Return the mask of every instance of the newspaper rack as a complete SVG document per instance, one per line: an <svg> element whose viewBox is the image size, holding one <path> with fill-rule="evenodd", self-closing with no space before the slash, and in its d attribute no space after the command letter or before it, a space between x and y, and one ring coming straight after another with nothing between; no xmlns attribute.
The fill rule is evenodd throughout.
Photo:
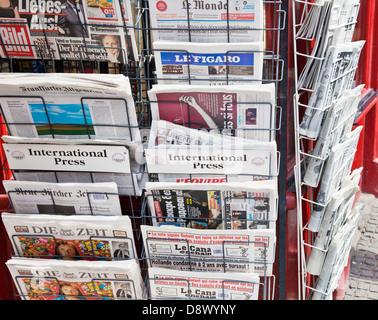
<svg viewBox="0 0 378 320"><path fill-rule="evenodd" d="M147 99L147 91L160 80L156 75L154 61L156 52L151 45L152 33L155 29L151 26L149 17L150 11L148 0L136 0L131 2L135 5L134 11L135 15L134 26L127 25L121 9L123 24L107 24L106 28L122 29L126 34L132 32L137 34L138 54L134 59L125 59L126 63L115 64L98 61L89 60L87 52L97 47L84 42L79 47L80 56L78 60L64 60L60 61L55 59L53 50L49 45L48 37L44 29L44 36L45 44L34 45L40 52L39 58L44 66L44 72L55 71L62 65L78 72L85 73L86 67L91 63L92 71L97 72L122 73L128 76L132 87L137 112L139 129L150 127L151 116L149 110L152 102ZM283 10L287 6L282 0L262 0L263 5L266 11L265 16L269 17L264 25L260 30L264 35L266 48L258 53L263 53L263 77L256 80L266 83L276 83L275 104L260 102L258 103L272 109L276 119L269 127L257 129L232 129L237 130L262 130L269 131L272 136L282 134L282 122L286 123L286 106L279 106L279 92L286 92L285 86L279 89L279 84L285 80L284 76L286 63L285 53L280 54L281 42L281 33L286 27L287 13ZM140 198L124 194L118 194L122 207L122 213L130 216L135 234L135 241L140 243L141 237L139 228L141 224L150 224L152 219L148 212L147 199L149 195L143 194ZM276 276L281 272L279 281L284 284L286 276L283 272L285 261L285 242L278 246L282 266L274 272L272 276L261 278L259 299L275 300ZM284 146L283 150L277 151L277 171L267 176L277 178L286 172L280 170L286 164L286 159L281 159L281 151L286 151ZM145 253L145 248L137 243L136 252L141 252L139 262L146 268L148 263ZM227 32L227 42L230 42L231 32L229 15L227 14L224 22L226 27L219 29ZM13 72L13 64L17 59L9 55L1 38L1 45L9 62L9 70ZM12 170L7 167L6 159L3 159L3 171L8 179L13 179ZM34 125L29 123L9 123L3 116L1 125L9 130L9 126L20 125ZM193 29L191 25L188 9L187 20L188 27L183 29L188 31L190 41ZM281 188L277 205L285 199L285 189ZM148 173L145 165L141 165L140 171L131 173L137 174ZM229 84L228 62L225 75L224 84ZM285 294L285 287L281 284L279 293L282 298ZM263 223L276 222L276 219L262 221L258 220L254 223ZM144 274L145 286L149 287L150 279ZM84 113L84 120L89 139L91 139ZM185 126L196 128L195 123L188 122ZM281 225L279 232L285 233L286 225ZM52 124L49 120L46 124L50 129L53 136ZM97 26L93 23L81 23L82 26ZM137 127L131 125L126 127L130 132ZM91 199L88 194L88 204L92 211ZM286 214L283 210L281 214L283 223ZM228 13L229 0L225 0L227 9ZM187 80L190 84L193 79L189 76ZM232 28L232 30L245 30L242 28ZM244 102L244 104L257 104L254 102ZM150 298L146 291L145 298ZM100 126L108 126L105 124L96 124ZM188 8L189 0L185 0ZM229 50L226 55L233 54ZM188 301L193 298L189 294ZM101 295L93 297L101 299ZM119 4L122 5L122 0L118 0ZM208 30L204 28L195 31ZM53 207L55 207L54 201L52 196ZM44 104L43 97L39 97ZM124 49L120 48L125 56ZM46 113L48 119L48 113L45 107ZM265 177L260 175L261 180ZM227 298L223 294L223 299ZM250 50L245 52L254 52ZM95 66L97 62L97 71Z"/></svg>
<svg viewBox="0 0 378 320"><path fill-rule="evenodd" d="M307 264L311 250L315 249L326 254L329 248L322 248L314 247L316 233L308 229L309 218L315 206L324 210L327 206L332 195L328 195L328 201L320 201L316 198L319 185L307 185L304 181L304 174L311 159L317 159L319 166L318 170L321 174L330 155L330 150L320 157L313 155L314 147L319 140L318 138L309 137L300 132L301 117L304 109L319 112L326 112L331 105L324 105L320 107L314 107L308 104L310 97L315 91L316 82L320 80L320 66L316 74L314 70L312 85L304 85L301 79L301 73L306 71L307 64L316 62L321 64L325 61L327 52L325 48L321 51L317 46L318 40L327 42L330 38L321 39L322 32L317 33L317 26L312 26L313 34L308 36L299 34L300 29L306 24L306 18L309 18L311 11L319 13L325 6L325 1L309 0L292 0L292 16L294 52L295 88L293 99L294 103L295 147L295 156L296 160L294 170L297 205L297 218L298 226L297 230L298 242L298 289L299 299L304 300L312 299L314 293L330 296L335 288L331 286L327 292L316 290L315 285L319 277L307 273ZM357 22L355 18L351 19L348 14L348 21L344 23L334 23L329 28L332 32L343 28L353 30ZM343 171L350 171L355 154L357 148L354 148L349 158L337 168L337 176ZM331 74L330 83L353 76L357 68L355 66L340 75ZM346 115L330 133L332 135L347 122L353 120L356 114L352 112ZM354 14L358 14L360 4L353 3ZM339 98L332 96L331 103L337 103ZM323 26L322 22L319 27ZM328 24L324 23L328 28Z"/></svg>

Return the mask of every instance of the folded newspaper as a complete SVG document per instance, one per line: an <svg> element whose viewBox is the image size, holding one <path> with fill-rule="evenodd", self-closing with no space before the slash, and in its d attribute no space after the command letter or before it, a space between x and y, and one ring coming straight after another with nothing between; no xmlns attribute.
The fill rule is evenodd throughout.
<svg viewBox="0 0 378 320"><path fill-rule="evenodd" d="M191 145L170 145L164 144L151 148L145 149L146 160L147 168L149 173L167 174L174 174L183 176L203 174L218 176L221 175L241 175L273 177L277 176L278 168L278 161L277 146L276 142L263 142L250 140L247 144L240 140L240 143L230 144L201 146Z"/></svg>
<svg viewBox="0 0 378 320"><path fill-rule="evenodd" d="M358 205L353 210L347 220L337 233L333 238L328 250L326 258L323 267L316 283L315 289L313 293L312 300L331 300L333 291L336 290L339 285L339 280L345 268L348 264L351 247L351 242L357 228L357 220L364 206Z"/></svg>
<svg viewBox="0 0 378 320"><path fill-rule="evenodd" d="M144 291L144 286L139 265L135 259L116 261L73 261L49 259L43 259L13 258L6 262L18 292L23 300L112 300L143 299Z"/></svg>
<svg viewBox="0 0 378 320"><path fill-rule="evenodd" d="M238 138L224 134L224 135L219 134L214 130L207 131L205 128L200 130L188 128L184 126L175 124L164 120L152 120L147 147L151 149L157 146L170 145L183 145L206 146L210 146L215 145L220 148L237 148L244 144L253 144L253 141L249 141L246 139ZM184 175L179 173L172 174L168 173L159 173L157 177L160 182L200 183L212 183L235 182L239 182L265 180L275 180L277 177L266 177L258 175L259 174L253 175L245 174L241 175L233 174L226 175L218 174L214 175L198 174L188 174Z"/></svg>
<svg viewBox="0 0 378 320"><path fill-rule="evenodd" d="M147 286L150 292L151 299L158 299L211 300L258 300L260 284L258 275L253 274L241 274L235 273L231 274L216 274L201 272L188 272L172 270L161 268L149 268Z"/></svg>
<svg viewBox="0 0 378 320"><path fill-rule="evenodd" d="M128 216L66 216L62 215L26 214L2 213L2 220L16 256L22 256L36 258L54 258L64 260L90 260L97 261L101 260L136 259L137 255L134 238L131 220Z"/></svg>
<svg viewBox="0 0 378 320"><path fill-rule="evenodd" d="M362 126L360 126L348 134L346 140L334 147L328 159L326 164L316 200L319 204L314 206L312 211L308 227L312 232L318 232L325 208L331 198L336 191L340 189L343 179L350 174L351 168L353 164L354 157Z"/></svg>
<svg viewBox="0 0 378 320"><path fill-rule="evenodd" d="M83 0L78 2L51 0L39 3L28 1L17 0L3 8L0 14L0 26L4 44L0 48L0 57L5 58L37 59L54 60L78 60L107 61L115 63L125 63L129 60L138 60L138 55L131 1L109 1Z"/></svg>
<svg viewBox="0 0 378 320"><path fill-rule="evenodd" d="M342 93L346 90L351 89L361 52L366 41L358 41L356 42L351 42L329 47L327 54L323 63L321 74L319 79L316 84L314 91L311 96L299 129L300 134L314 139L318 137L324 118L324 111L331 106L332 102L340 98Z"/></svg>
<svg viewBox="0 0 378 320"><path fill-rule="evenodd" d="M331 243L332 239L342 224L346 221L349 214L352 210L356 193L360 191L359 184L361 176L362 168L354 170L352 174L346 177L343 181L343 187L333 195L330 202L325 209L324 216L321 223L310 254L307 265L307 272L308 272L314 275L319 275L330 243Z"/></svg>
<svg viewBox="0 0 378 320"><path fill-rule="evenodd" d="M329 154L334 146L340 143L344 140L347 133L351 132L357 111L361 95L361 91L365 85L361 85L351 90L345 90L342 94L341 98L334 102L331 106L329 110L325 112L326 117L320 132L319 137L314 149L311 154L310 160L307 167L303 180L306 185L313 187L317 187L326 161L326 158Z"/></svg>
<svg viewBox="0 0 378 320"><path fill-rule="evenodd" d="M30 181L69 183L113 182L117 183L118 193L124 195L140 196L147 178L143 163L144 163L143 147L141 143L121 141L105 140L79 139L74 140L45 138L30 138L7 136L2 136L4 142L3 146L9 167L15 180Z"/></svg>
<svg viewBox="0 0 378 320"><path fill-rule="evenodd" d="M261 141L275 141L276 114L275 87L274 82L269 84L256 85L246 85L212 86L204 85L200 86L190 85L155 85L148 92L153 120L163 120L197 129L211 129L211 131Z"/></svg>
<svg viewBox="0 0 378 320"><path fill-rule="evenodd" d="M29 214L40 213L45 214L86 215L102 215L111 216L122 215L121 207L119 197L117 191L117 186L115 182L82 184L80 183L51 183L28 181L3 180L3 185L8 196L12 207L15 213L25 213Z"/></svg>
<svg viewBox="0 0 378 320"><path fill-rule="evenodd" d="M149 7L152 35L155 40L164 40L207 43L216 42L259 42L263 41L264 16L263 15L263 0L246 1L230 0L226 1L212 0L202 1L190 0L186 1L168 0L163 1L157 0L149 0Z"/></svg>
<svg viewBox="0 0 378 320"><path fill-rule="evenodd" d="M41 137L71 139L91 138L98 139L136 141L141 141L135 109L129 79L122 75L97 75L81 74L76 76L72 74L62 74L30 74L22 77L3 73L0 82L0 99L2 114L10 135L36 138Z"/></svg>
<svg viewBox="0 0 378 320"><path fill-rule="evenodd" d="M153 44L158 84L175 84L179 83L205 85L257 84L261 84L262 80L263 60L263 42L237 43L199 43L185 42L155 41Z"/></svg>
<svg viewBox="0 0 378 320"><path fill-rule="evenodd" d="M243 273L256 273L262 276L271 276L275 255L276 235L275 230L270 229L262 230L198 230L190 228L174 227L157 227L142 225L141 230L149 268L152 267L162 267L166 268L190 271L201 271L213 273L232 273L236 272Z"/></svg>
<svg viewBox="0 0 378 320"><path fill-rule="evenodd" d="M325 56L329 46L350 42L352 39L359 11L359 0L316 0L309 10L300 28L297 33L298 38L307 40L314 39L314 43L311 55L308 59L306 64L302 71L298 81L298 86L306 88L314 88L319 78Z"/></svg>
<svg viewBox="0 0 378 320"><path fill-rule="evenodd" d="M170 225L174 225L199 229L235 229L239 230L264 229L275 229L275 222L277 218L277 201L278 197L277 184L271 180L258 181L239 183L211 183L207 184L191 183L172 183L150 182L146 182L146 196L152 219L153 226Z"/></svg>

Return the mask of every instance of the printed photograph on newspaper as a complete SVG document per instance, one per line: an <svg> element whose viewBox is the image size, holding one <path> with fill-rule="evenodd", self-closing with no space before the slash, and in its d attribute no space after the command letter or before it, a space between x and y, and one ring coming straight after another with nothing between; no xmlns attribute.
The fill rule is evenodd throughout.
<svg viewBox="0 0 378 320"><path fill-rule="evenodd" d="M5 44L0 49L1 57L28 58L51 60L84 60L107 61L117 63L125 63L131 60L135 60L138 55L132 15L130 1L108 0L49 0L39 3L29 0L10 0L8 8L1 8L0 17L1 42Z"/></svg>

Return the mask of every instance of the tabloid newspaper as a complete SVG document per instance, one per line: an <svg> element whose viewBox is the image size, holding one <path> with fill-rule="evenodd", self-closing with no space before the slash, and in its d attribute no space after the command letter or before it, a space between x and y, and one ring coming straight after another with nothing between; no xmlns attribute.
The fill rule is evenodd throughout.
<svg viewBox="0 0 378 320"><path fill-rule="evenodd" d="M322 66L324 57L329 47L332 46L352 41L354 31L360 6L360 0L322 0L315 1L313 6L311 6L302 25L298 31L297 36L304 39L314 39L314 44L312 52L299 78L299 87L313 88L318 80Z"/></svg>
<svg viewBox="0 0 378 320"><path fill-rule="evenodd" d="M149 268L148 271L149 278L147 284L150 291L150 295L152 299L179 299L210 300L258 300L259 289L260 285L258 276L253 274L211 274L203 272L187 272L172 270L161 268Z"/></svg>
<svg viewBox="0 0 378 320"><path fill-rule="evenodd" d="M275 91L275 83L258 85L201 86L189 85L155 85L148 92L153 120L163 120L197 129L211 129L211 132L231 135L244 138L262 141L275 141L276 112Z"/></svg>
<svg viewBox="0 0 378 320"><path fill-rule="evenodd" d="M115 261L73 261L49 259L42 259L18 258L14 257L6 263L17 289L23 300L110 300L143 299L144 288L139 265L135 259Z"/></svg>
<svg viewBox="0 0 378 320"><path fill-rule="evenodd" d="M263 29L264 25L263 6L263 0L250 0L241 2L237 0L207 0L203 1L193 0L186 1L168 0L149 0L149 8L152 31L152 35L155 40L168 40L175 41L211 43L212 42L259 42L263 41Z"/></svg>
<svg viewBox="0 0 378 320"><path fill-rule="evenodd" d="M359 185L362 169L362 168L354 170L352 174L346 177L343 181L343 186L333 196L324 213L324 216L321 223L308 260L307 269L308 272L314 275L319 275L326 255L326 251L334 236L340 227L345 221L352 209L353 203L354 205L355 194L360 190Z"/></svg>
<svg viewBox="0 0 378 320"><path fill-rule="evenodd" d="M362 49L366 41L358 41L356 42L351 42L329 47L327 54L324 60L320 77L316 84L314 91L311 96L299 129L300 134L314 139L318 137L324 117L324 111L331 106L332 102L340 98L343 91L352 88L353 81Z"/></svg>
<svg viewBox="0 0 378 320"><path fill-rule="evenodd" d="M362 126L358 126L355 130L348 134L346 140L334 147L327 161L324 171L316 200L319 204L315 205L312 210L308 228L313 232L317 232L318 230L324 213L325 207L333 195L340 187L344 178L349 175L353 163L354 157Z"/></svg>
<svg viewBox="0 0 378 320"><path fill-rule="evenodd" d="M365 85L361 85L353 89L344 91L340 99L334 102L328 111L326 111L326 117L323 124L315 147L311 154L310 160L307 167L303 180L306 185L313 187L317 187L323 170L326 157L330 152L334 146L340 143L344 140L347 133L351 132L356 114L358 110L358 106L361 95L361 91Z"/></svg>
<svg viewBox="0 0 378 320"><path fill-rule="evenodd" d="M128 216L67 216L61 215L27 214L2 213L2 220L16 256L22 256L36 258L52 258L64 260L91 260L95 261L106 260L134 259L138 258L135 244L131 220Z"/></svg>
<svg viewBox="0 0 378 320"><path fill-rule="evenodd" d="M277 218L277 184L271 180L260 181L233 183L211 183L205 184L201 183L176 183L146 182L146 195L153 223L154 226L169 225L174 225L199 229L229 229L240 230L263 229L275 229L275 222Z"/></svg>
<svg viewBox="0 0 378 320"><path fill-rule="evenodd" d="M31 214L35 213L50 214L81 215L100 215L113 216L122 215L120 201L117 192L117 185L113 182L84 184L78 183L51 183L28 181L3 180L3 185L8 196L13 209L15 213L24 213Z"/></svg>
<svg viewBox="0 0 378 320"><path fill-rule="evenodd" d="M0 26L3 44L0 48L0 56L4 58L8 57L53 60L84 60L107 61L115 63L125 63L129 60L137 60L138 55L132 11L130 1L96 0L83 0L79 1L67 0L48 0L39 2L28 0L10 0L8 8L2 8L0 15Z"/></svg>
<svg viewBox="0 0 378 320"><path fill-rule="evenodd" d="M363 205L358 205L353 210L348 218L338 232L333 238L330 244L325 261L320 274L316 283L316 288L313 293L312 300L331 300L333 291L337 289L339 280L348 263L349 255L351 248L351 242L357 227L357 220L363 209Z"/></svg>
<svg viewBox="0 0 378 320"><path fill-rule="evenodd" d="M247 84L261 84L263 73L263 42L237 43L202 43L184 42L154 41L153 45L158 84L175 84L179 83L195 85L218 85Z"/></svg>
<svg viewBox="0 0 378 320"><path fill-rule="evenodd" d="M270 229L262 230L198 230L190 228L174 227L157 227L142 225L141 229L149 267L161 267L186 271L190 272L195 271L201 271L211 273L232 273L236 272L243 273L256 273L262 276L271 276L274 259L276 239L275 231Z"/></svg>
<svg viewBox="0 0 378 320"><path fill-rule="evenodd" d="M69 183L113 182L117 183L119 195L133 195L140 196L147 178L147 174L144 169L143 147L141 143L120 141L77 139L73 140L45 138L30 138L7 136L1 137L6 142L3 146L8 166L12 172L14 180L31 181Z"/></svg>
<svg viewBox="0 0 378 320"><path fill-rule="evenodd" d="M2 74L0 82L0 100L3 117L10 135L35 138L40 137L72 139L88 138L114 140L141 141L136 113L130 85L128 78L122 75L82 74L22 74L23 76L10 74Z"/></svg>

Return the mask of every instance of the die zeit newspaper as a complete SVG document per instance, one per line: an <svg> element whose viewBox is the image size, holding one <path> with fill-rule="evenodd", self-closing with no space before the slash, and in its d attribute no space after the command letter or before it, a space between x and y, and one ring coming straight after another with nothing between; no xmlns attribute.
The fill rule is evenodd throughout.
<svg viewBox="0 0 378 320"><path fill-rule="evenodd" d="M143 299L144 286L139 265L135 259L116 261L98 261L95 263L92 261L74 261L47 259L13 258L6 262L18 292L23 300L112 300Z"/></svg>
<svg viewBox="0 0 378 320"><path fill-rule="evenodd" d="M244 42L263 41L263 29L264 25L263 8L263 0L247 0L243 1L235 0L162 0L149 0L149 8L153 39L158 40L183 41L200 42L204 43L215 42Z"/></svg>
<svg viewBox="0 0 378 320"><path fill-rule="evenodd" d="M61 60L86 60L107 61L117 63L125 63L129 60L134 60L137 55L136 39L133 27L133 19L130 1L116 0L81 0L75 5L75 0L10 0L10 6L0 12L0 30L2 46L0 46L0 56L4 58L8 57L17 58L34 58L50 60L54 59Z"/></svg>
<svg viewBox="0 0 378 320"><path fill-rule="evenodd" d="M258 229L254 230L202 230L180 227L157 227L142 225L141 229L149 267L161 267L175 270L190 271L201 271L213 273L256 273L262 276L271 276L275 249L276 239L275 230L269 229L262 230Z"/></svg>
<svg viewBox="0 0 378 320"><path fill-rule="evenodd" d="M16 256L20 257L25 256L37 258L56 258L64 260L90 260L95 261L117 259L132 259L137 257L131 221L128 216L75 216L36 214L24 214L2 213L2 220L6 228L6 230Z"/></svg>

